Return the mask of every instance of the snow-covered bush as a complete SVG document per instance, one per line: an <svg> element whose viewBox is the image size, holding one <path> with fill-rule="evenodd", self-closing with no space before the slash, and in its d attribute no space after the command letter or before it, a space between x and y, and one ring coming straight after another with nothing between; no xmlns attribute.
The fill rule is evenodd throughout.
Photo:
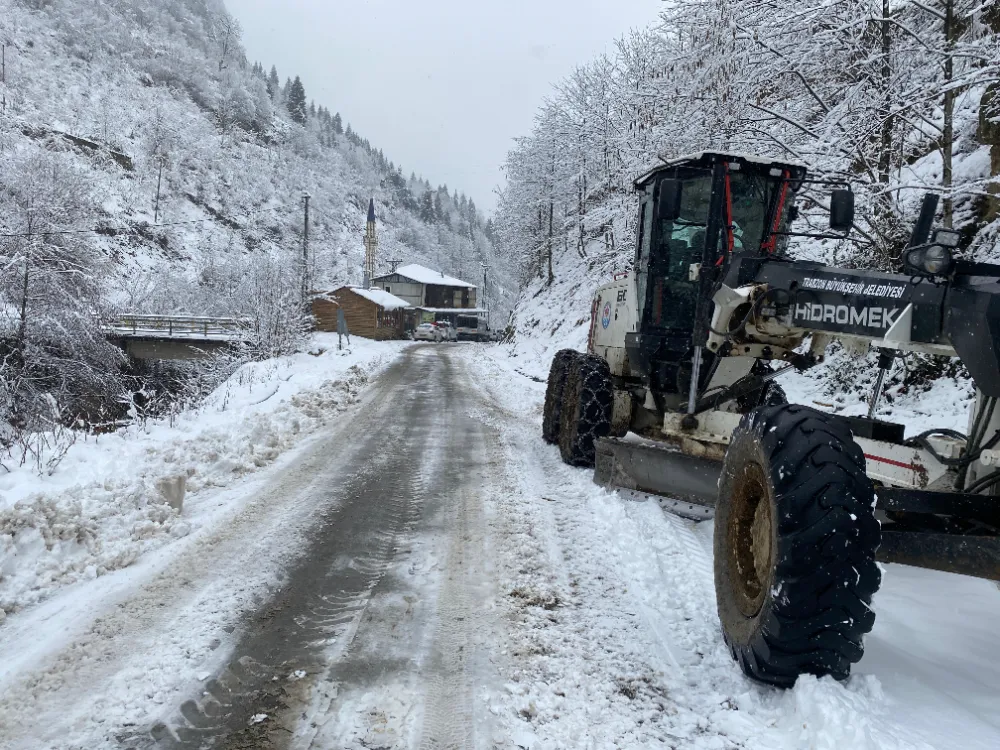
<svg viewBox="0 0 1000 750"><path fill-rule="evenodd" d="M77 419L97 417L116 401L121 388L120 369L125 357L107 339L102 328L103 308L101 290L107 262L80 234L49 234L93 214L95 197L90 182L65 154L0 154L0 171L20 178L0 185L0 210L11 226L22 227L21 235L0 240L0 314L5 335L3 345L4 366L3 372L7 411L0 417L20 431L45 432Z"/></svg>

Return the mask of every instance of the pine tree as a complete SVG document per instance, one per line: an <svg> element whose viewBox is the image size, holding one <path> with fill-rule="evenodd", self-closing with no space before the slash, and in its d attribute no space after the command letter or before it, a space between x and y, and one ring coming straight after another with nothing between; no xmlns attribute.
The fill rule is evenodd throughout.
<svg viewBox="0 0 1000 750"><path fill-rule="evenodd" d="M430 224L435 222L436 218L434 202L431 191L427 190L423 195L421 200L420 217L423 222Z"/></svg>
<svg viewBox="0 0 1000 750"><path fill-rule="evenodd" d="M287 97L287 108L294 121L300 124L305 124L307 120L307 99L303 84L297 75L289 89Z"/></svg>
<svg viewBox="0 0 1000 750"><path fill-rule="evenodd" d="M442 205L441 196L440 191L434 195L434 207L435 217L440 221L445 215L444 209Z"/></svg>
<svg viewBox="0 0 1000 750"><path fill-rule="evenodd" d="M341 115L340 116L339 112L334 115L333 119L333 123L334 131L337 135L342 135L344 132Z"/></svg>
<svg viewBox="0 0 1000 750"><path fill-rule="evenodd" d="M267 90L272 99L275 99L280 89L280 80L275 66L272 66L270 73L267 79Z"/></svg>

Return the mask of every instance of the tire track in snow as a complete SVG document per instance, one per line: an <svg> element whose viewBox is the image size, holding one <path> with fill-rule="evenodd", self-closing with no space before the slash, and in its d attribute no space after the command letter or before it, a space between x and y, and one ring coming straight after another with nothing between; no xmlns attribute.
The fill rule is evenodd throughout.
<svg viewBox="0 0 1000 750"><path fill-rule="evenodd" d="M418 418L366 435L360 461L362 465L337 492L343 499L322 520L301 560L291 571L284 589L255 615L235 652L236 658L214 679L207 683L201 697L185 702L170 721L153 726L144 745L148 747L185 750L207 746L250 748L285 747L301 723L300 716L329 708L329 693L317 687L330 667L349 650L374 593L419 518L427 477L421 463L424 447ZM398 384L387 399L397 402L382 412L419 415L431 408L429 393ZM132 736L122 743L128 747L143 747ZM424 381L430 375L420 368ZM417 379L416 371L406 379Z"/></svg>
<svg viewBox="0 0 1000 750"><path fill-rule="evenodd" d="M426 386L435 399L434 417L421 425L425 455L413 472L423 497L423 513L411 531L406 548L376 589L350 645L329 669L316 692L317 698L305 713L290 747L322 749L331 748L406 747L462 749L474 747L479 725L473 687L483 682L475 634L482 625L481 607L477 603L483 520L477 480L491 475L484 447L489 440L480 424L468 419L465 406L467 388L446 354L432 354L442 367Z"/></svg>
<svg viewBox="0 0 1000 750"><path fill-rule="evenodd" d="M471 551L467 547L470 531L470 515L475 512L470 506L474 499L466 489L459 495L443 581L436 608L436 625L430 656L424 669L428 674L424 711L419 748L423 750L466 750L472 747L473 729L472 685L468 665L470 654L470 628L475 625L468 595L467 568Z"/></svg>

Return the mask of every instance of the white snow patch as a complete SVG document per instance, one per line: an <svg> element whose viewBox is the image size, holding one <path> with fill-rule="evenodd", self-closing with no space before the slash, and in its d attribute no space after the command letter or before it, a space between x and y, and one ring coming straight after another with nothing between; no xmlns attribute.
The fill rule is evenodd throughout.
<svg viewBox="0 0 1000 750"><path fill-rule="evenodd" d="M406 344L401 342L377 343L355 337L351 349L337 351L335 334L317 334L311 352L244 366L207 398L198 409L167 419L127 428L74 444L52 476L39 477L30 467L17 468L0 477L0 613L9 614L43 601L59 588L131 566L146 552L190 535L204 513L214 508L208 492L261 469L331 420L356 401L372 373L393 359ZM182 515L156 487L161 479L186 476L186 498Z"/></svg>

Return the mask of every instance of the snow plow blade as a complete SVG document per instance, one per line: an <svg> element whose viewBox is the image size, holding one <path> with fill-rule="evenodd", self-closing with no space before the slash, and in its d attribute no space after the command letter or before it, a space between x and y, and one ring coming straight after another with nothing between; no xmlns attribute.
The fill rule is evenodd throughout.
<svg viewBox="0 0 1000 750"><path fill-rule="evenodd" d="M597 440L594 480L596 484L619 491L623 495L637 500L653 495L665 509L676 514L698 520L706 520L713 516L717 497L721 463L701 458L690 457L672 449L644 442L627 441L611 438Z"/></svg>

